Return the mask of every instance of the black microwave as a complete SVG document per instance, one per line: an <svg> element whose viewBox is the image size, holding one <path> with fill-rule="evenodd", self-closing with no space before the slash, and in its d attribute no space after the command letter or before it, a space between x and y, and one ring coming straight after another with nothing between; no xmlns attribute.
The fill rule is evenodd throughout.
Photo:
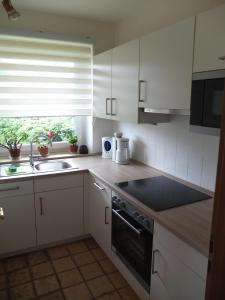
<svg viewBox="0 0 225 300"><path fill-rule="evenodd" d="M225 82L225 70L220 70L216 71L213 71L197 73L193 74L192 84L191 103L191 109L190 124L192 125L209 127L220 128L221 118L223 107L224 100Z"/></svg>

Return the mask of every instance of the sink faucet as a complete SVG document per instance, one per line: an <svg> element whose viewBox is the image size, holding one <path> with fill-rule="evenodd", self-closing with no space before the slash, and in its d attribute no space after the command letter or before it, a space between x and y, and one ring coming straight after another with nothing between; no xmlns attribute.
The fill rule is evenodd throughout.
<svg viewBox="0 0 225 300"><path fill-rule="evenodd" d="M36 139L40 137L43 138L48 139L49 141L49 136L44 134L40 134L40 135L33 136L32 140L31 138L30 147L30 156L29 154L30 160L30 164L32 168L34 165L35 158L36 159L38 159L42 156L38 155L34 155L33 152L33 144ZM50 139L50 142L49 142L52 147L52 143Z"/></svg>

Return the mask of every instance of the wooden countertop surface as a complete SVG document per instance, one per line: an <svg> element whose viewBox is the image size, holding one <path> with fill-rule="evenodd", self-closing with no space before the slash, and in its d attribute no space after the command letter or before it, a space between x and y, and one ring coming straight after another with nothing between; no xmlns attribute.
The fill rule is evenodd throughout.
<svg viewBox="0 0 225 300"><path fill-rule="evenodd" d="M99 156L87 156L85 157L81 157L66 159L73 167L77 167L80 169L70 170L66 170L58 172L38 173L16 176L4 177L0 178L0 183L16 181L42 176L56 176L60 174L66 174L74 172L88 171L102 181L112 189L127 199L145 214L150 217L154 218L158 222L201 253L208 257L209 247L211 222L212 218L213 199L213 193L209 191L177 178L165 173L135 161L131 161L130 165L119 165L108 159L103 159ZM192 204L166 210L160 212L156 212L147 207L136 199L125 192L114 184L119 182L157 176L164 175L176 180L200 191L207 193L212 196L211 199L202 201Z"/></svg>

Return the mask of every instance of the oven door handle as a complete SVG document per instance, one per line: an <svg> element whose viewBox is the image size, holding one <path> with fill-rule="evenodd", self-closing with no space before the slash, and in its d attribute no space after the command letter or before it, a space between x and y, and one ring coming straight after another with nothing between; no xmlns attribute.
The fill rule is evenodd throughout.
<svg viewBox="0 0 225 300"><path fill-rule="evenodd" d="M142 230L136 228L131 224L123 217L119 214L119 212L114 209L112 209L112 213L116 215L118 217L130 228L137 234L140 235L142 234Z"/></svg>

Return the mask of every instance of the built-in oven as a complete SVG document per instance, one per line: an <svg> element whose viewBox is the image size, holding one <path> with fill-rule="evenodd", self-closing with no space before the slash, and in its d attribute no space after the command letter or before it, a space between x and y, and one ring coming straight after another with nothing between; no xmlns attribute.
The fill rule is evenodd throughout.
<svg viewBox="0 0 225 300"><path fill-rule="evenodd" d="M143 287L150 293L151 260L152 256L153 228L154 223L152 219L148 218L141 213L132 205L127 201L115 194L113 194L112 201L112 249L113 251L127 267L132 273Z"/></svg>
<svg viewBox="0 0 225 300"><path fill-rule="evenodd" d="M220 128L221 118L224 99L225 81L225 70L219 70L215 71L203 72L193 74L192 86L191 103L191 111L190 124L193 125L209 127Z"/></svg>

